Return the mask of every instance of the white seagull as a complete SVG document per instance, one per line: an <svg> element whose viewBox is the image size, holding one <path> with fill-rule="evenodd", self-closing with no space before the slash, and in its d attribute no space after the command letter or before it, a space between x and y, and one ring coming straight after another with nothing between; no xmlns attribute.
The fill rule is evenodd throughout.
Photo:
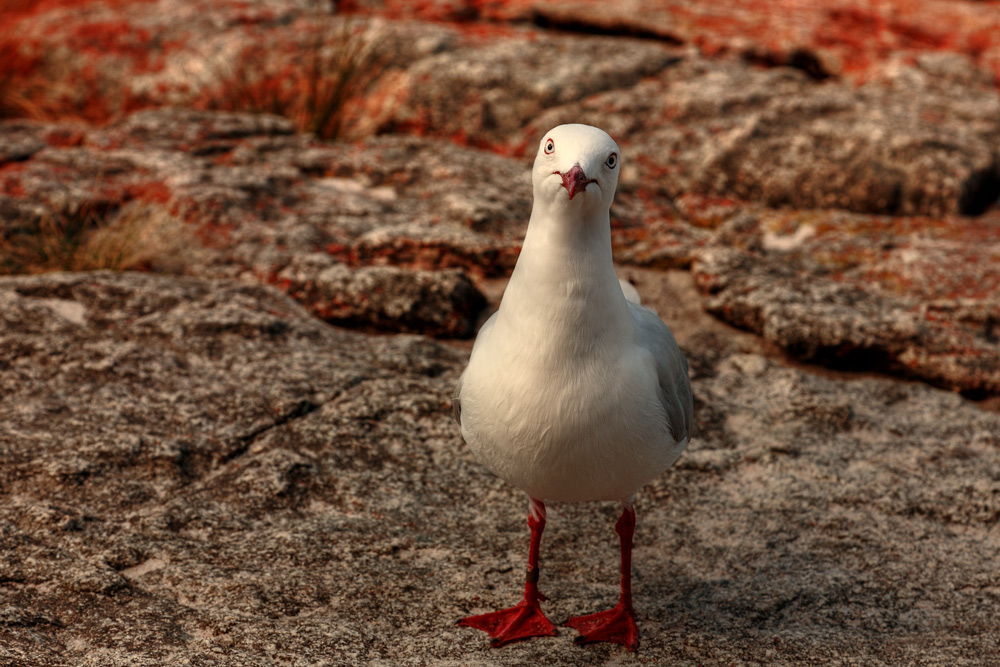
<svg viewBox="0 0 1000 667"><path fill-rule="evenodd" d="M556 634L556 629L540 609L538 550L545 523L545 501L620 500L623 512L615 527L621 546L621 597L613 609L569 619L563 624L579 631L576 643L617 642L634 651L639 642L631 598L631 555L635 518L633 501L638 490L674 463L688 442L692 430L693 406L687 362L668 327L651 311L638 304L632 289L628 300L613 268L609 216L620 170L620 150L610 135L595 127L573 124L558 126L543 136L532 172L534 202L523 246L498 310L482 327L454 394L454 413L472 453L491 471L528 494L531 537L524 597L515 607L462 619L459 624L488 632L495 647L530 637Z"/></svg>

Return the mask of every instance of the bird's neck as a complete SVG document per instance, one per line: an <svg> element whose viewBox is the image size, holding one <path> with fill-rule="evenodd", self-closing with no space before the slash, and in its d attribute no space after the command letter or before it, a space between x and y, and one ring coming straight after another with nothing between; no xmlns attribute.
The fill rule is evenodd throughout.
<svg viewBox="0 0 1000 667"><path fill-rule="evenodd" d="M609 215L606 210L587 217L563 215L547 211L533 210L521 252L500 308L500 317L511 331L530 337L541 336L566 349L580 348L583 352L606 341L626 339L632 325L627 305L613 266Z"/></svg>

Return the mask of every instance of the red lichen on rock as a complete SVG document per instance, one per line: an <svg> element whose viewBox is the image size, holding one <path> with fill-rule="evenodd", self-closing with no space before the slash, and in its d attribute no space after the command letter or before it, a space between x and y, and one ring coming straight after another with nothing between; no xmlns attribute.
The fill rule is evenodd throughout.
<svg viewBox="0 0 1000 667"><path fill-rule="evenodd" d="M507 276L511 273L520 250L520 246L502 245L491 245L480 247L464 247L449 243L399 238L390 243L375 245L366 243L358 244L351 249L350 262L355 265L392 266L430 270L459 268L473 275L488 278Z"/></svg>
<svg viewBox="0 0 1000 667"><path fill-rule="evenodd" d="M35 3L21 2L4 3L0 10L0 61L4 64L0 77L0 116L28 117L49 119L76 118L94 122L106 122L118 110L112 102L113 90L118 90L121 103L128 97L126 82L129 76L154 69L153 52L150 48L151 35L148 31L134 27L125 20L89 21L83 17L78 25L72 22L74 8L97 5L112 10L122 10L126 6L151 0L107 0L100 4L82 0L49 0ZM65 20L35 30L38 17L57 11ZM113 68L100 65L99 60L115 57L126 61Z"/></svg>

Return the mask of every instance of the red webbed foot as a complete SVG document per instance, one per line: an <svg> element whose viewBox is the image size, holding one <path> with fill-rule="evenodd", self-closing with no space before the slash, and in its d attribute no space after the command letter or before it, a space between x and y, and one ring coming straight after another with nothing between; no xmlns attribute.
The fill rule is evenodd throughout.
<svg viewBox="0 0 1000 667"><path fill-rule="evenodd" d="M513 607L483 614L464 618L457 623L461 626L470 627L485 631L490 635L492 646L499 647L512 642L539 636L552 636L558 634L556 628L543 613L538 602L525 599Z"/></svg>
<svg viewBox="0 0 1000 667"><path fill-rule="evenodd" d="M638 630L633 611L631 607L620 603L611 609L588 615L570 618L563 625L576 629L580 634L574 641L578 644L601 642L608 642L620 644L632 651L636 650L639 643Z"/></svg>

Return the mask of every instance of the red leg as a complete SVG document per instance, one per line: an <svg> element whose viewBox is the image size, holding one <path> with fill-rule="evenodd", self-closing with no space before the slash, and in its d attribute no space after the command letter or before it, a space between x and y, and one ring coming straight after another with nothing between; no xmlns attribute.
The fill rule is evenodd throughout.
<svg viewBox="0 0 1000 667"><path fill-rule="evenodd" d="M620 538L621 562L621 596L616 606L608 610L584 616L570 618L563 625L579 630L580 634L574 641L578 644L598 642L611 642L621 644L634 652L638 646L638 630L635 620L631 596L631 554L635 523L635 513L631 504L626 503L623 507L623 513L614 527Z"/></svg>
<svg viewBox="0 0 1000 667"><path fill-rule="evenodd" d="M546 599L538 590L537 582L539 577L538 556L540 542L545 523L545 508L543 502L532 498L528 521L531 532L527 573L523 600L513 607L479 615L464 618L459 621L459 625L483 630L490 635L492 646L499 647L511 642L538 636L551 636L557 634L557 630L541 610L539 602Z"/></svg>

